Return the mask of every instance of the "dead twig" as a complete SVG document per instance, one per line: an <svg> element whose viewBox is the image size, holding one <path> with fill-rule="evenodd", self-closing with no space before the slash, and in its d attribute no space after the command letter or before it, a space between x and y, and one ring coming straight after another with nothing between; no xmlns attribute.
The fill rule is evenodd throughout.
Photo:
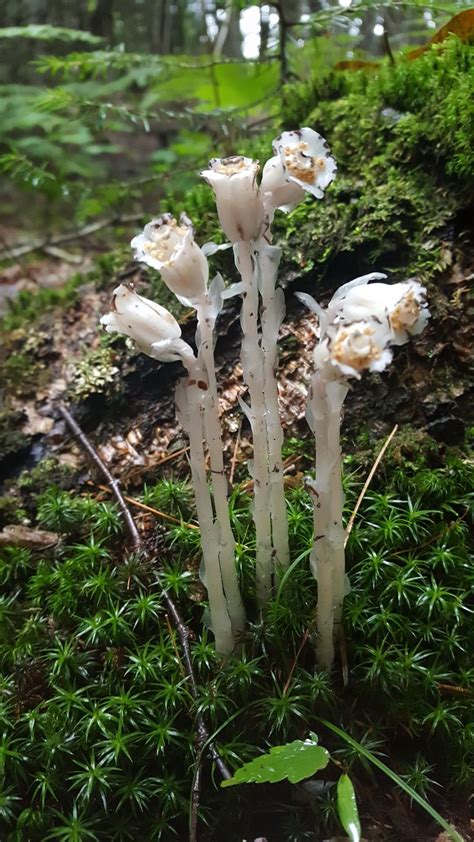
<svg viewBox="0 0 474 842"><path fill-rule="evenodd" d="M358 498L355 506L348 522L346 529L345 545L346 547L349 536L351 532L358 512L367 491L378 467L387 449L398 429L398 425L396 424L385 441L370 471Z"/></svg>
<svg viewBox="0 0 474 842"><path fill-rule="evenodd" d="M54 237L38 239L29 243L20 244L16 246L9 247L0 253L0 260L13 259L17 258L29 253L40 250L47 250L51 254L51 248L61 244L83 238L104 228L113 225L139 221L143 218L143 213L135 213L106 219L98 220L83 227Z"/></svg>
<svg viewBox="0 0 474 842"><path fill-rule="evenodd" d="M64 419L78 440L106 479L121 511L132 540L134 551L143 551L142 540L120 488L119 482L114 478L87 437L72 416L67 408L61 404L59 408ZM231 773L219 753L210 735L202 714L196 713L196 743L197 755L192 793L192 805L190 817L190 826L197 823L197 807L199 803L199 797L201 781L201 754L205 745L223 780L231 778ZM189 628L182 619L175 603L161 582L160 574L156 571L156 580L167 608L180 642L184 663L185 671L188 678L190 692L195 702L199 700L199 690L194 670L189 642L191 634ZM196 839L196 834L191 840Z"/></svg>
<svg viewBox="0 0 474 842"><path fill-rule="evenodd" d="M128 503L147 512L154 514L159 517L172 523L183 526L186 528L199 530L199 526L196 524L185 522L176 517L163 512L162 511L141 502L124 494L123 499ZM106 486L98 485L98 488L102 491L109 493L112 491Z"/></svg>
<svg viewBox="0 0 474 842"><path fill-rule="evenodd" d="M232 487L235 472L237 457L238 448L240 443L241 430L242 424L242 420L240 420L237 432L231 463L229 479L229 486Z"/></svg>
<svg viewBox="0 0 474 842"><path fill-rule="evenodd" d="M396 424L385 441L368 475L352 513L346 529L345 547L347 545L347 541L359 509L365 495L376 471L389 445L398 429ZM291 666L290 671L283 692L287 692L302 651L311 631L311 626L309 626L304 633L297 652ZM347 686L348 680L348 673L347 656L343 629L341 624L339 635L339 641L341 656L343 680L344 686Z"/></svg>
<svg viewBox="0 0 474 842"><path fill-rule="evenodd" d="M68 263L72 265L80 265L84 259L82 255L72 254L56 246L48 245L50 246L44 246L42 250L45 254Z"/></svg>
<svg viewBox="0 0 474 842"><path fill-rule="evenodd" d="M73 433L107 481L123 516L128 530L131 536L134 550L139 551L142 545L141 538L129 509L126 504L120 488L119 481L114 478L87 437L77 423L67 408L64 404L59 404L59 410L67 424Z"/></svg>
<svg viewBox="0 0 474 842"><path fill-rule="evenodd" d="M308 627L305 632L303 636L298 649L295 656L290 669L287 680L282 692L285 696L290 686L293 675L303 649L309 637L310 633L310 627Z"/></svg>
<svg viewBox="0 0 474 842"><path fill-rule="evenodd" d="M167 455L161 458L156 462L154 462L153 467L157 467L163 464L173 460L189 451L189 446L186 446Z"/></svg>
<svg viewBox="0 0 474 842"><path fill-rule="evenodd" d="M290 469L294 468L296 465L303 458L302 454L295 457L291 455L284 460L283 464L284 474ZM239 488L240 492L245 493L249 492L253 489L254 485L254 479L250 479L240 484Z"/></svg>

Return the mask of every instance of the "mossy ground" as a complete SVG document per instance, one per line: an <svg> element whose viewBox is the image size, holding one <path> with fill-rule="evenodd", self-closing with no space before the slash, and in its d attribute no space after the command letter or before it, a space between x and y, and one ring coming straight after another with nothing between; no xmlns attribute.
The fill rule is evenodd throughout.
<svg viewBox="0 0 474 842"><path fill-rule="evenodd" d="M147 562L126 552L121 521L113 505L52 487L35 498L37 524L62 535L58 547L41 556L20 548L1 551L0 575L3 583L1 659L4 672L2 716L5 789L1 804L5 839L39 839L77 823L78 839L127 839L184 838L195 746L194 719L197 709L206 715L221 752L232 767L248 759L267 744L287 741L314 729L363 787L367 773L358 757L325 733L317 717L331 717L373 750L388 754L388 763L425 794L465 792L472 782L473 739L471 717L474 676L469 654L473 649L473 576L468 554L469 511L472 465L450 449L434 457L431 439L406 436L391 449L364 503L348 544L348 559L352 590L345 607L345 651L350 681L343 683L340 658L331 677L315 669L312 636L316 590L307 563L312 531L311 503L301 483L287 490L293 565L263 617L256 610L253 597L253 540L248 496L236 487L232 501L240 567L250 618L241 656L218 662L210 635L200 629L203 596L197 577L199 534L184 525L194 514L188 485L168 478L146 489L143 500L184 520L157 542L149 525L150 557ZM332 793L289 808L290 789L260 788L257 807L252 793L214 790L207 768L201 816L209 823L209 838L240 840L264 827L272 839L300 839L336 829ZM180 605L186 620L197 633L191 648L201 690L195 704L188 691L177 639L156 589L157 571ZM351 511L374 451L363 449L346 464L347 514ZM280 831L271 816L276 810Z"/></svg>
<svg viewBox="0 0 474 842"><path fill-rule="evenodd" d="M347 549L352 589L345 606L345 644L332 677L315 670L311 638L316 591L307 566L312 526L309 500L297 476L288 491L293 568L263 618L257 614L252 593L254 543L247 495L236 486L232 501L241 575L251 620L241 656L220 664L202 624L203 594L198 580L199 534L184 525L194 514L183 462L176 475L131 490L145 502L184 521L168 530L150 518L143 523L151 555L146 561L128 554L122 522L112 504L86 494L88 474L49 460L9 486L10 500L0 500L3 522L28 520L61 535L59 546L41 555L22 549L1 549L1 654L3 670L1 767L5 781L0 800L1 835L7 840L185 839L195 750L195 710L204 712L227 763L234 767L271 743L303 736L312 728L352 774L363 800L364 824L394 816L367 794L376 784L361 761L320 727L318 715L336 721L371 749L385 753L389 764L449 812L449 798L462 797L472 783L474 738L471 715L474 678L471 662L474 579L468 557L469 501L473 469L460 433L456 450L432 438L422 429L438 410L464 419L467 376L462 350L465 321L464 283L473 259L466 223L473 170L468 144L471 122L472 50L454 41L412 62L403 61L374 73L336 73L287 91L283 125L314 124L328 139L340 166L338 176L322 203L307 202L279 222L276 236L284 245L283 280L326 293L358 271L390 269L391 279L414 274L427 283L434 313L421 369L416 349L405 353L403 378L389 380L393 404L374 399L379 380L350 398L358 413L346 444L347 510L349 514L377 450L361 430L369 419L399 421L400 406L418 404L421 388L434 396L429 416L416 415L419 428L398 433L362 506ZM265 834L274 842L315 838L337 832L332 793L314 798L286 787L218 791L207 762L200 815L209 825L202 838L236 840ZM137 410L129 394L157 382L152 362L128 360L126 349L105 344L85 354L75 371L77 411L97 430L97 409L87 412L87 401L101 396L105 421L98 431L103 437ZM59 301L49 293L16 301L3 329L38 331L29 347L8 337L17 359L0 361L16 399L34 399L35 378L43 372L41 335L51 306L71 307L77 316L84 277L68 285ZM155 587L158 570L194 631L193 656L200 683L200 700L193 702L185 680L179 646ZM196 221L201 241L217 237L216 215L210 193L203 184L186 196L186 211ZM0 417L0 442L8 460L28 452L32 437L21 433L19 409L8 410ZM125 269L122 251L105 259L92 279L98 304L107 278ZM311 470L310 442L296 438L285 446L299 457L298 469ZM434 838L412 808L405 805L413 839ZM105 399L114 365L125 375L114 401ZM253 150L263 161L268 154L269 136ZM218 264L229 277L230 258L224 252ZM11 374L16 365L27 374L19 383ZM348 685L342 679L344 658L350 671ZM181 200L170 197L169 207L177 211Z"/></svg>

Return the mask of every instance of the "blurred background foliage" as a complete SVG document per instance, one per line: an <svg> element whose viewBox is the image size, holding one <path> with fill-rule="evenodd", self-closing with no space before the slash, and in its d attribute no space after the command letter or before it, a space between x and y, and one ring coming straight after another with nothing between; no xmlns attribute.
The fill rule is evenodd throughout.
<svg viewBox="0 0 474 842"><path fill-rule="evenodd" d="M466 8L463 2L393 2L384 4L370 0L283 0L278 4L253 3L242 0L130 0L84 0L74 3L69 0L6 0L0 19L0 122L0 169L6 177L0 192L4 213L1 224L21 212L22 226L45 232L64 227L64 219L79 225L105 214L113 218L137 209L156 210L159 200L170 194L182 195L197 182L196 171L216 151L227 155L239 150L239 138L273 131L280 121L284 83L324 78L343 61L352 69L356 62L393 62L395 54L426 42L451 17Z"/></svg>

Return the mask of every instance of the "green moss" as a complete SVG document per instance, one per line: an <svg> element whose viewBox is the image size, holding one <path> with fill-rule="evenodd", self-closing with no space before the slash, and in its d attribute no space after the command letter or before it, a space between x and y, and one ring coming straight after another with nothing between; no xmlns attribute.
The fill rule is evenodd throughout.
<svg viewBox="0 0 474 842"><path fill-rule="evenodd" d="M72 485L75 472L70 466L63 464L53 456L49 456L37 462L39 463L29 470L22 473L17 482L17 486L23 493L28 492L28 494L33 496L42 492L49 486L53 485L58 488L63 489L69 489Z"/></svg>
<svg viewBox="0 0 474 842"><path fill-rule="evenodd" d="M435 466L436 446L428 437L406 429L391 447L362 504L348 547L352 590L346 605L345 630L351 682L350 693L315 669L310 641L300 648L313 617L315 586L306 562L312 534L312 507L302 485L288 491L292 558L301 559L262 619L253 609L251 588L245 590L251 622L245 634L243 655L219 663L207 632L202 629L196 573L189 571L189 556L198 550L185 543L184 529L167 534L160 548L160 571L193 629L192 650L199 683L199 709L218 732L219 749L233 769L246 760L270 737L276 742L299 738L311 728L361 781L365 774L358 758L321 731L318 715L341 723L367 747L390 754L390 764L424 790L433 778L457 790L468 787L473 740L469 726L474 675L469 661L472 648L472 569L468 557L467 497L472 484L472 465L447 448L443 465ZM174 633L162 617L167 612L155 583L156 566L124 554L119 515L112 505L51 487L39 498L39 526L63 533L59 547L39 558L24 550L0 550L0 577L5 593L0 605L0 662L8 678L3 721L4 741L15 737L15 752L6 759L13 811L4 821L8 833L19 827L21 803L33 800L48 829L58 822L58 802L69 815L75 808L98 837L109 836L111 815L131 838L153 838L158 814L165 826L161 839L185 838L195 734L191 723L196 709L183 680ZM201 797L222 837L224 829L231 841L251 836L256 820L247 800L243 819L238 793L215 796L206 776ZM251 578L254 550L248 497L234 492L232 511L244 581ZM144 499L192 518L188 486L171 478L145 490ZM351 475L346 484L348 515L378 448L364 441L348 465ZM330 817L309 817L295 808L303 829L311 824L321 838L336 830ZM263 791L258 803L259 817L274 810L274 793ZM85 801L80 792L85 779L91 779L97 795ZM59 466L43 462L34 478L53 475ZM304 451L301 441L288 442L294 453ZM445 694L443 687L462 689L455 697ZM390 740L397 742L397 753L390 753ZM134 811L135 798L147 808Z"/></svg>
<svg viewBox="0 0 474 842"><path fill-rule="evenodd" d="M93 395L107 395L116 394L121 388L121 379L117 376L119 369L115 364L117 360L117 353L111 348L106 346L86 353L75 365L72 374L72 381L69 388L72 398L76 400L83 400Z"/></svg>
<svg viewBox="0 0 474 842"><path fill-rule="evenodd" d="M389 149L391 158L400 162L435 164L441 171L459 178L474 177L474 152L472 146L474 119L472 111L474 57L470 46L453 38L441 45L434 46L413 62L400 57L395 65L381 64L376 72L357 71L331 72L324 79L314 78L305 84L292 87L287 93L283 119L288 124L302 125L308 119L322 128L329 128L334 135L333 148L339 160L361 162Z"/></svg>
<svg viewBox="0 0 474 842"><path fill-rule="evenodd" d="M439 233L461 208L468 206L474 171L471 139L474 132L471 91L474 74L472 50L454 39L442 50L432 50L416 61L400 60L395 67L382 65L376 73L344 72L294 88L288 97L284 122L288 125L308 124L316 127L326 136L338 164L338 176L321 203L308 202L295 210L286 221L280 221L280 230L301 269L308 271L315 260L322 265L338 254L364 252L366 260L383 268L394 265L401 273L417 275L427 281L450 261Z"/></svg>
<svg viewBox="0 0 474 842"><path fill-rule="evenodd" d="M19 523L27 517L26 511L20 505L17 497L12 495L0 496L0 524L2 525Z"/></svg>
<svg viewBox="0 0 474 842"><path fill-rule="evenodd" d="M82 274L77 274L68 280L61 288L55 289L42 288L35 291L21 290L16 297L9 302L9 311L0 322L0 331L7 332L21 328L24 324L32 325L45 313L57 307L66 307L78 300L79 288L89 281L88 277Z"/></svg>
<svg viewBox="0 0 474 842"><path fill-rule="evenodd" d="M14 456L27 448L31 442L31 437L22 433L19 429L26 419L23 413L19 411L10 411L6 409L0 411L0 460L7 459Z"/></svg>
<svg viewBox="0 0 474 842"><path fill-rule="evenodd" d="M376 264L379 269L389 268L401 276L416 275L427 282L451 260L442 239L444 230L471 201L474 166L472 143L474 116L472 110L474 68L473 49L454 38L441 48L433 48L414 62L401 58L394 67L382 63L376 72L334 72L287 88L281 126L287 128L309 124L325 135L338 164L338 176L319 203L309 198L288 216L278 213L275 220L275 239L284 245L283 272L321 273L338 258L362 261L362 268ZM207 185L199 184L182 199L170 198L166 208L176 214L185 210L195 222L199 241L223 239L217 221L213 194ZM236 144L236 149L263 161L270 156L272 133L250 142ZM233 272L228 255L217 259L226 271Z"/></svg>

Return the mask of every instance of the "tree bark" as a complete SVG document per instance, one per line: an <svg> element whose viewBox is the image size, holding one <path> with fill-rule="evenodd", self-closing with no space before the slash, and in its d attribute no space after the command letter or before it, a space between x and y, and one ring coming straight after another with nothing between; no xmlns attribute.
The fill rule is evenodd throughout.
<svg viewBox="0 0 474 842"><path fill-rule="evenodd" d="M114 0L98 0L96 7L90 18L89 28L92 34L105 38L109 43L113 43L113 12Z"/></svg>

